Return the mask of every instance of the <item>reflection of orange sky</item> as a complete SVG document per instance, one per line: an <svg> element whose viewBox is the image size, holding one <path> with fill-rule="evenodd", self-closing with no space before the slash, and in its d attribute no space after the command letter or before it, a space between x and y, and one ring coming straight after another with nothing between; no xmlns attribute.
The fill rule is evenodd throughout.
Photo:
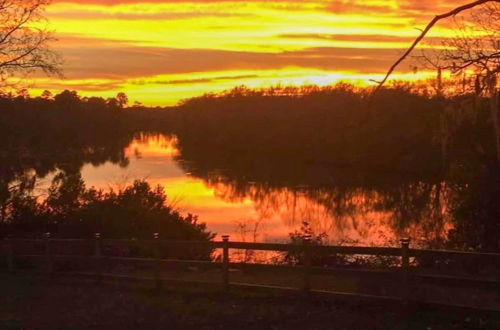
<svg viewBox="0 0 500 330"><path fill-rule="evenodd" d="M263 87L278 83L287 84L317 83L322 85L344 80L367 85L371 79L379 80L387 68L418 34L420 29L435 15L462 3L458 0L419 1L415 0L368 0L356 1L334 0L225 1L205 0L172 1L108 0L58 0L48 7L47 16L59 40L54 46L61 52L65 60L64 69L66 80L34 78L34 95L44 89L51 89L55 92L67 88L79 90L82 95L113 96L119 91L126 91L132 101L140 101L149 105L166 105L175 103L180 99L194 96L211 91L219 91L243 84L253 87ZM442 22L431 33L428 38L435 41L452 35L449 22ZM426 77L428 73L411 74L409 63L404 63L395 78L416 80Z"/></svg>
<svg viewBox="0 0 500 330"><path fill-rule="evenodd" d="M330 242L338 244L363 245L375 245L379 246L388 244L397 245L401 237L411 237L418 241L425 243L446 237L446 232L451 229L449 221L442 222L430 218L422 223L416 222L404 228L400 228L393 212L388 210L384 211L376 211L377 207L382 201L383 197L374 192L359 190L346 195L346 200L338 200L332 186L330 193L330 202L318 203L314 197L321 197L322 193L316 194L312 192L307 193L287 188L276 190L267 191L264 196L254 189L250 189L248 193L252 197L254 210L256 211L255 218L246 220L251 227L257 223L262 227L261 239L266 237L266 224L269 220L279 224L280 231L274 231L275 237L284 237L293 230L299 228L303 222L309 223L314 232L327 234ZM231 187L221 184L215 184L217 195L237 203L238 198L230 197L234 194ZM442 215L446 215L446 210L442 209Z"/></svg>
<svg viewBox="0 0 500 330"><path fill-rule="evenodd" d="M374 211L364 205L377 203L377 196L372 194L354 193L347 201L348 205L353 211L333 216L331 209L327 209L324 204L317 203L309 196L286 189L267 192L264 199L256 199L251 191L248 196L240 198L231 198L231 188L222 184L209 186L200 179L184 173L173 158L178 153L175 148L176 140L160 136L144 136L133 141L125 151L131 162L127 168L120 168L116 165L108 164L96 168L87 164L82 171L82 175L87 185L103 188L119 188L135 179L146 179L153 185L160 185L165 188L169 203L180 209L181 213L192 213L199 216L200 221L207 223L209 229L219 234L231 234L235 239L253 240L255 230L257 240L264 241L285 240L289 233L300 227L302 221L308 221L317 233L326 232L332 242L340 242L381 245L396 241L403 235L409 234L414 237L422 237L422 228L415 226L405 233L395 230L391 212Z"/></svg>
<svg viewBox="0 0 500 330"><path fill-rule="evenodd" d="M134 139L127 147L125 151L125 155L132 155L138 158L142 157L141 156L141 149L146 148L147 150L148 157L157 157L164 158L165 156L172 157L178 155L178 149L175 147L178 142L176 137L168 137L161 135L140 134L138 138Z"/></svg>

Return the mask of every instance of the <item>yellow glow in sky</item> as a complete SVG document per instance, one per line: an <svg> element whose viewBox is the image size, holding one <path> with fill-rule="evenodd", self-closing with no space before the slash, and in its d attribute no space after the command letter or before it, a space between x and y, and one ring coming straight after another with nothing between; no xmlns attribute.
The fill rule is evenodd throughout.
<svg viewBox="0 0 500 330"><path fill-rule="evenodd" d="M361 84L380 79L388 67L419 33L418 28L422 28L432 16L460 4L461 1L366 0L356 1L337 0L225 1L195 0L187 1L89 0L54 1L47 9L46 15L59 41L53 45L64 57L64 79L37 77L33 79L35 94L47 88L56 93L64 89L75 89L82 95L113 96L122 91L128 94L131 101L139 101L148 105L172 105L182 99L213 91L218 91L240 85L263 87L275 84L331 84L341 80ZM429 73L412 74L409 63L403 63L396 78L416 80L427 77ZM452 36L451 28L443 23L432 32L431 39Z"/></svg>

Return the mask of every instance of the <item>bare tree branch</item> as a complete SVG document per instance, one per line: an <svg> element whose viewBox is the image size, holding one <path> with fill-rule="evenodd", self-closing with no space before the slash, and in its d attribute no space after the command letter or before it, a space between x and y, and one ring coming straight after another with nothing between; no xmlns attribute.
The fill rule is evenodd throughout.
<svg viewBox="0 0 500 330"><path fill-rule="evenodd" d="M426 27L405 52L389 69L386 75L382 81L378 85L374 90L371 96L372 97L381 89L389 77L400 63L410 54L419 43L426 35L433 26L439 21L446 18L454 16L458 14L463 11L471 9L477 6L482 5L489 2L493 2L500 3L500 0L479 0L458 7L446 13L436 16L430 21Z"/></svg>
<svg viewBox="0 0 500 330"><path fill-rule="evenodd" d="M60 65L62 62L60 56L50 48L50 42L54 41L51 31L47 29L47 25L43 13L46 6L50 4L51 0L0 0L0 87L9 85L8 80L21 78L37 70L41 70L47 74L60 74Z"/></svg>

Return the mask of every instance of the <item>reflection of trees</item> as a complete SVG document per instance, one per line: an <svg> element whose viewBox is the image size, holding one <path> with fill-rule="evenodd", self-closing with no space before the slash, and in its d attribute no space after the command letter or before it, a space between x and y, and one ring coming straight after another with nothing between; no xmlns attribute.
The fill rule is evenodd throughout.
<svg viewBox="0 0 500 330"><path fill-rule="evenodd" d="M125 157L124 149L132 139L133 135L102 136L97 132L89 132L92 136L87 137L80 132L72 134L60 132L57 137L44 135L36 135L31 132L26 132L24 136L2 136L3 146L0 152L0 160L1 180L8 182L29 170L34 170L38 176L42 177L58 169L70 172L78 172L84 164L89 163L96 166L109 162L113 162L122 166L127 166L129 160Z"/></svg>
<svg viewBox="0 0 500 330"><path fill-rule="evenodd" d="M371 235L378 226L383 236L390 230L394 235L410 234L420 237L425 232L429 240L442 239L446 220L446 185L442 183L441 162L436 135L441 108L435 99L413 94L403 88L382 92L373 110L374 117L367 123L361 95L345 85L308 94L269 96L264 93L242 92L198 99L186 104L178 132L179 161L186 171L205 180L208 185L215 187L218 195L226 201L240 201L248 197L254 202L257 212L271 209L273 215L278 216L291 226L307 221L318 231L341 233L355 232L364 239Z"/></svg>
<svg viewBox="0 0 500 330"><path fill-rule="evenodd" d="M11 139L7 142L19 146L17 150L4 148L0 153L0 207L5 208L17 190L32 190L36 184L36 180L56 171L62 171L68 173L79 173L84 164L89 163L96 166L109 162L125 166L129 163L124 153L124 148L130 143L132 136L115 137L111 140L103 139L96 141L89 141L84 139L77 141L68 138L54 139Z"/></svg>
<svg viewBox="0 0 500 330"><path fill-rule="evenodd" d="M236 90L218 95L209 95L185 102L181 112L177 113L178 160L185 170L216 188L220 197L229 201L238 201L248 197L254 201L257 209L271 210L290 224L308 220L317 231L355 231L362 236L374 235L373 229L380 226L382 236L389 230L397 235L406 235L441 245L454 226L448 246L482 248L478 242L493 241L490 236L498 237L498 230L492 231L495 214L495 194L495 180L482 180L492 185L481 184L482 167L496 156L488 103L484 98L466 95L449 95L444 98L411 92L411 86L380 90L368 116L363 102L363 92L341 86L304 94L299 91L268 95L265 91ZM440 119L444 116L457 117L446 144L446 153L442 152ZM470 121L466 115L472 107L477 115Z"/></svg>
<svg viewBox="0 0 500 330"><path fill-rule="evenodd" d="M246 199L251 199L259 218L280 217L290 229L296 227L304 221L308 222L317 233L326 232L334 238L347 238L354 232L365 242L380 242L379 238L369 237L380 229L382 235L393 237L407 235L420 239L424 236L427 243L443 240L446 235L445 229L447 222L446 212L447 202L447 187L445 183L401 182L396 186L363 186L352 184L317 186L304 184L300 186L287 186L286 181L281 184L253 181L253 173L249 173L245 176L239 176L227 168L222 175L219 171L201 172L192 161L180 161L184 169L203 179L211 187L215 189L217 197L230 202L241 202ZM320 177L313 181L321 181Z"/></svg>
<svg viewBox="0 0 500 330"><path fill-rule="evenodd" d="M123 151L133 138L133 131L125 121L123 115L108 108L105 102L97 103L89 103L79 98L76 93L64 92L52 99L21 97L16 98L0 97L1 108L0 114L0 208L5 209L19 189L26 190L33 189L36 180L56 171L62 171L68 173L78 173L85 164L89 163L96 166L109 162L125 166L129 163Z"/></svg>

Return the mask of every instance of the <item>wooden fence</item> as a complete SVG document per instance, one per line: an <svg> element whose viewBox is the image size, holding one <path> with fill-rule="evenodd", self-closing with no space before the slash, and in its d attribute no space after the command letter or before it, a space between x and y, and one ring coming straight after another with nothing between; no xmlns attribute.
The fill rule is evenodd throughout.
<svg viewBox="0 0 500 330"><path fill-rule="evenodd" d="M305 237L302 244L254 243L229 241L229 236L222 236L222 241L173 241L161 240L158 234L154 234L152 240L119 240L103 239L99 233L92 239L54 239L48 232L43 239L18 239L8 238L4 239L3 249L6 260L7 271L14 272L18 260L33 258L41 262L43 271L50 274L55 272L55 264L60 260L69 258L74 261L86 260L91 262L94 266L91 272L80 272L81 274L95 276L99 281L104 278L125 279L146 279L154 281L159 289L167 281L182 281L183 279L168 279L163 276L165 265L179 265L202 268L214 268L220 271L219 284L224 291L228 291L233 287L242 287L267 290L291 291L342 298L369 299L407 304L411 302L423 302L412 296L412 288L421 281L429 281L433 283L444 283L465 288L485 288L500 293L500 253L483 253L417 249L410 248L410 239L401 239L399 247L318 246L311 243L310 237ZM354 292L344 292L313 289L311 285L311 276L316 274L338 274L340 273L356 275L391 274L400 288L398 295L377 295ZM390 257L397 261L394 267L383 269L353 269L338 267L324 267L313 263L314 256L320 255L346 255ZM232 269L242 269L283 271L295 274L301 284L293 287L236 282L231 279ZM439 260L444 260L448 263L452 260L460 260L461 264L486 265L490 270L485 276L448 274L422 271L418 264L419 260ZM300 256L300 262L293 265L284 263L280 265L261 263L231 262L231 250L271 251ZM151 266L148 276L141 275L111 274L103 272L103 265L110 261L147 263ZM165 247L181 251L195 247L205 251L222 250L217 260L189 260L165 258L163 254ZM103 244L138 244L146 244L150 248L148 256L114 256L103 253ZM53 252L53 246L58 243L73 245L83 244L91 247L91 251L85 254L58 254ZM16 251L16 245L32 243L38 246L42 253L27 254ZM483 306L478 309L500 311L499 306ZM477 308L477 306L469 306L451 303L444 303L451 306ZM200 279L187 279L189 283L207 283Z"/></svg>

